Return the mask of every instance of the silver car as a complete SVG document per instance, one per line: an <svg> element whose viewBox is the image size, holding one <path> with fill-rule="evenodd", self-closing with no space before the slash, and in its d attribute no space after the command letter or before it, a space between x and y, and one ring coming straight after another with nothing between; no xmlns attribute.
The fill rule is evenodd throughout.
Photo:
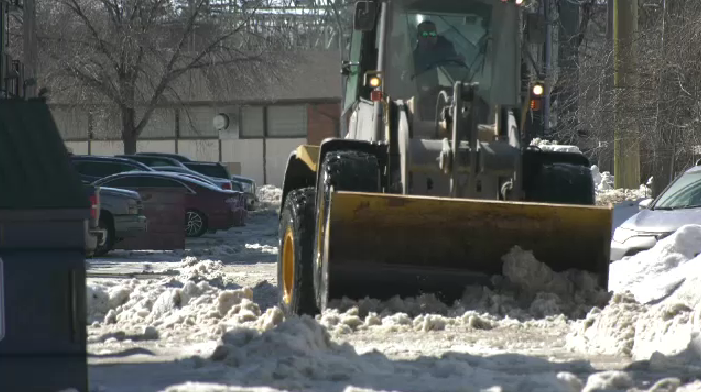
<svg viewBox="0 0 701 392"><path fill-rule="evenodd" d="M610 257L612 262L636 254L644 250L652 248L659 240L673 233L682 226L689 224L701 224L701 167L697 166L686 171L674 181L655 199L646 199L639 203L640 211L628 219L614 231L612 240Z"/></svg>

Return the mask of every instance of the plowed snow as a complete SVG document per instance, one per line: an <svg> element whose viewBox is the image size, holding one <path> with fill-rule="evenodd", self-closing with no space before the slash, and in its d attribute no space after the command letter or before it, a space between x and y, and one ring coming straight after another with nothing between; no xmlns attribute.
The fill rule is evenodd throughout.
<svg viewBox="0 0 701 392"><path fill-rule="evenodd" d="M638 360L649 360L655 369L671 368L688 370L701 368L701 343L697 336L701 329L701 293L699 286L701 277L701 225L686 225L668 237L659 241L654 248L615 262L611 266L610 289L616 292L608 305L602 309L594 308L584 321L576 322L568 339L568 344L573 350L588 353L629 355Z"/></svg>
<svg viewBox="0 0 701 392"><path fill-rule="evenodd" d="M241 245L225 252L226 242L203 258L187 257L170 267L169 278L136 280L90 279L88 297L91 347L94 351L110 353L136 345L167 346L178 351L180 360L171 364L172 382L147 385L134 374L118 377L119 382L102 386L105 392L171 391L266 391L289 390L330 391L574 391L624 390L675 391L681 380L659 376L646 385L638 378L652 370L690 370L689 364L698 363L694 353L681 347L696 337L689 331L698 330L699 318L690 303L695 297L694 278L687 269L681 283L661 286L675 288L659 305L638 304L633 294L619 293L612 296L595 288L595 277L581 271L554 272L535 259L531 252L515 247L504 258L503 276L493 278L494 288L467 287L462 299L454 304L443 304L428 294L411 299L336 301L331 309L316 317L287 317L276 307L255 298L262 288L269 297L273 286L242 287L237 275L225 271L225 264L216 258L244 253L251 248L251 255L274 255L275 218L263 240L244 235ZM700 228L689 228L669 238L667 250L650 250L650 255L665 255L677 261L640 260L635 268L612 268L611 280L621 287L634 288L646 281L638 275L661 273L663 266L692 266L696 259L682 245L693 241ZM569 348L589 353L613 353L651 358L651 368L641 372L613 370L599 371L583 363L565 363L552 357L563 357L566 331L572 332L566 341ZM279 202L279 190L264 186L259 189L270 210ZM675 342L674 336L687 337ZM539 341L527 340L538 335Z"/></svg>

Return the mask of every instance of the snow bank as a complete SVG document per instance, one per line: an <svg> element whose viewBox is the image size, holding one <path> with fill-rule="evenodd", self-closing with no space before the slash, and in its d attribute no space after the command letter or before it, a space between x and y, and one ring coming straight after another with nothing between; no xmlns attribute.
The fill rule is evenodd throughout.
<svg viewBox="0 0 701 392"><path fill-rule="evenodd" d="M236 326L244 325L254 329L266 330L283 320L282 314L277 308L262 312L260 306L253 301L253 292L251 288L240 288L223 273L221 261L203 260L188 256L173 270L179 274L175 277L158 280L132 280L125 282L110 280L100 282L90 281L88 288L88 318L93 327L102 327L100 335L89 338L90 343L125 340L143 340L163 338L174 342L177 335L187 340L197 342L215 339L222 333Z"/></svg>
<svg viewBox="0 0 701 392"><path fill-rule="evenodd" d="M524 321L531 327L551 323L566 324L567 318L583 317L592 306L603 306L608 300L607 294L596 288L596 278L587 272L571 271L556 273L533 257L532 252L515 247L504 258L503 276L493 278L494 288L478 287L467 287L462 299L449 306L441 302L432 294L425 294L417 298L402 299L398 297L384 302L367 298L361 301L341 300L331 302L332 309L317 317L318 322L333 332L341 334L367 330L386 331L424 331L489 329L500 323L507 325ZM93 326L107 328L109 332L122 331L122 339L128 334L166 337L186 333L195 341L210 339L236 326L243 325L260 330L266 330L282 321L282 315L276 307L263 313L259 305L253 301L251 288L240 288L222 270L222 261L200 260L194 257L188 257L166 272L173 277L159 280L132 280L122 283L113 280L91 281L88 287L88 307L89 321Z"/></svg>
<svg viewBox="0 0 701 392"><path fill-rule="evenodd" d="M339 301L337 309L327 311L315 319L306 316L286 318L276 306L262 312L250 288L240 288L223 273L222 262L188 257L172 268L173 276L165 279L119 281L90 279L89 286L90 343L108 345L155 339L183 347L183 355L188 351L188 343L212 342L188 360L180 361L211 374L226 374L226 384L242 387L227 387L221 384L189 383L170 386L164 391L244 391L249 390L372 391L390 390L415 391L463 391L468 384L471 390L493 390L497 384L506 390L570 391L631 388L633 384L631 376L624 372L601 372L584 379L563 370L562 365L536 357L513 354L490 357L451 352L438 357L426 356L409 360L392 359L376 350L361 354L348 343L338 344L333 337L347 333L367 331L373 335L404 332L432 334L441 331L463 332L510 328L515 331L534 328L549 332L555 325L560 331L567 328L567 315L585 314L592 305L604 306L609 297L594 287L595 278L581 271L554 272L536 260L530 252L515 247L504 258L503 277L493 278L494 288L468 287L462 300L450 306L439 302L431 295L402 300L397 298L383 303L368 299L356 302L347 300ZM245 388L262 385L270 388L250 389Z"/></svg>
<svg viewBox="0 0 701 392"><path fill-rule="evenodd" d="M610 290L615 293L606 307L591 309L585 320L575 323L567 340L567 344L572 350L594 354L625 354L641 360L650 359L655 367L686 366L701 366L701 341L698 337L701 327L701 259L701 225L688 225L682 227L675 233L659 241L655 247L628 258L613 262L610 269Z"/></svg>
<svg viewBox="0 0 701 392"><path fill-rule="evenodd" d="M652 303L666 298L673 293L677 293L682 283L697 276L701 278L701 259L694 258L701 252L701 225L687 225L680 228L673 234L660 240L656 246L651 249L641 252L631 257L613 262L610 267L610 276L609 289L615 292L630 291L634 296L635 300L641 303ZM690 297L678 298L694 306L701 300L701 292Z"/></svg>
<svg viewBox="0 0 701 392"><path fill-rule="evenodd" d="M591 166L592 179L594 183L597 194L597 204L603 205L620 203L626 201L634 201L651 197L652 192L650 188L643 184L640 185L639 189L614 189L614 178L609 171L601 172L597 165Z"/></svg>

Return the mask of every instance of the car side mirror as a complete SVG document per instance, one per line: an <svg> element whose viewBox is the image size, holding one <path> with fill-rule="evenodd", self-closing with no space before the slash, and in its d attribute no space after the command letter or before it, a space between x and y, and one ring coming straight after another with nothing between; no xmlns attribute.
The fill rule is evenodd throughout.
<svg viewBox="0 0 701 392"><path fill-rule="evenodd" d="M527 42L531 44L540 44L545 42L545 34L546 20L542 14L527 14L526 19L525 34Z"/></svg>
<svg viewBox="0 0 701 392"><path fill-rule="evenodd" d="M375 25L376 13L376 7L373 1L358 1L355 7L353 23L353 28L356 30L365 31L369 31L373 29Z"/></svg>
<svg viewBox="0 0 701 392"><path fill-rule="evenodd" d="M652 204L653 199L645 199L639 203L639 208L640 210L644 210L649 209L651 202Z"/></svg>

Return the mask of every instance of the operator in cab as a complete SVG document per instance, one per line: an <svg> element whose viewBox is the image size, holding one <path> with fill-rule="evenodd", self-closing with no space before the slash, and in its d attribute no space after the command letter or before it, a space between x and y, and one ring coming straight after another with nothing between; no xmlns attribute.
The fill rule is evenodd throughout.
<svg viewBox="0 0 701 392"><path fill-rule="evenodd" d="M418 74L429 69L433 66L447 60L460 61L464 62L464 58L458 54L452 42L443 36L438 35L436 25L430 21L424 21L417 25L417 45L413 52L414 58L414 70Z"/></svg>

